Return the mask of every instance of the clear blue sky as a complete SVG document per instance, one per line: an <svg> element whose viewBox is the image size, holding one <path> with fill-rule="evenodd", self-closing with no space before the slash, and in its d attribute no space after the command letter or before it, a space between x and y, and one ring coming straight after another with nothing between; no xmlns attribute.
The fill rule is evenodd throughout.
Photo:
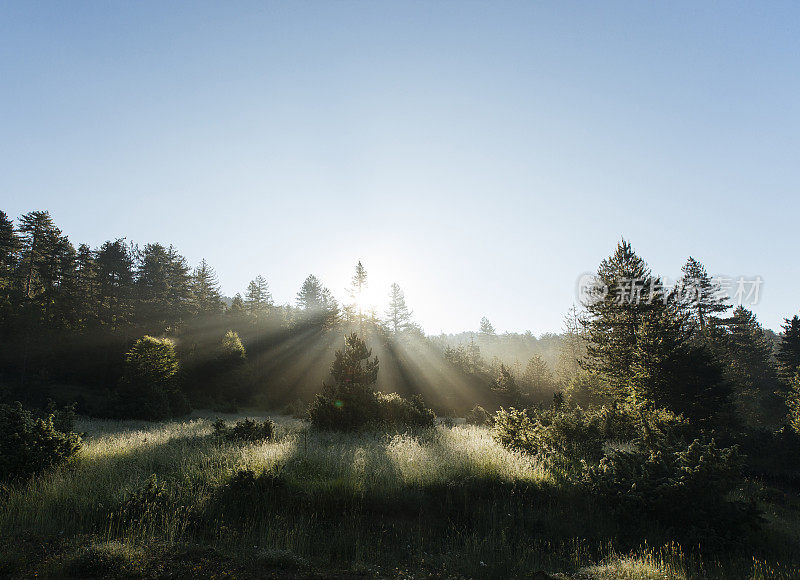
<svg viewBox="0 0 800 580"><path fill-rule="evenodd" d="M428 333L473 329L484 314L501 330L557 331L575 296L575 283L582 271L593 270L623 234L658 273L674 277L690 253L716 274L763 276L761 301L754 309L765 326L774 328L800 308L800 268L797 263L800 210L800 4L788 2L341 2L24 2L0 2L0 207L13 217L34 209L48 209L71 240L96 245L113 238L172 243L194 264L204 257L216 268L227 295L242 291L252 276L264 273L278 302L290 301L308 273L315 273L341 298L356 260L363 260L380 297L396 279Z"/></svg>

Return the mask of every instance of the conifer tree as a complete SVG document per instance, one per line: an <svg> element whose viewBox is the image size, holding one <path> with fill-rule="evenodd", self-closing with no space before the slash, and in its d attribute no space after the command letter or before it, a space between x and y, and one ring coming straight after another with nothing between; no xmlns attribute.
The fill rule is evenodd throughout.
<svg viewBox="0 0 800 580"><path fill-rule="evenodd" d="M390 300L388 309L386 313L386 324L391 332L396 336L409 328L411 319L411 314L405 301L404 294L400 287L397 283L393 283L390 288Z"/></svg>
<svg viewBox="0 0 800 580"><path fill-rule="evenodd" d="M791 381L800 368L800 317L795 315L790 319L786 318L784 324L782 325L783 331L780 336L780 341L776 355L779 376L785 384Z"/></svg>
<svg viewBox="0 0 800 580"><path fill-rule="evenodd" d="M263 276L259 275L249 283L245 296L244 302L248 315L256 319L264 315L272 304L272 298L267 281Z"/></svg>
<svg viewBox="0 0 800 580"><path fill-rule="evenodd" d="M753 313L740 306L735 309L732 317L727 324L728 332L725 338L725 366L727 376L733 385L734 402L741 417L752 425L775 424L780 420L782 413L782 399L786 397L777 393L780 389L772 359L772 346Z"/></svg>
<svg viewBox="0 0 800 580"><path fill-rule="evenodd" d="M296 298L297 306L305 311L318 311L322 309L323 301L322 292L323 288L318 278L312 274L306 278Z"/></svg>
<svg viewBox="0 0 800 580"><path fill-rule="evenodd" d="M698 261L690 256L682 269L683 275L679 287L681 302L690 314L689 319L693 326L701 331L705 330L708 323L718 320L717 315L724 313L731 307L723 293L719 284L714 282L708 275L704 266Z"/></svg>
<svg viewBox="0 0 800 580"><path fill-rule="evenodd" d="M194 311L197 314L206 316L221 313L223 309L223 304L217 276L215 272L207 263L204 258L191 274L191 288Z"/></svg>
<svg viewBox="0 0 800 580"><path fill-rule="evenodd" d="M603 379L610 398L622 401L629 397L628 389L640 326L650 311L659 304L660 281L654 278L646 263L635 252L630 243L623 239L617 246L614 254L602 261L597 272L593 297L584 304L586 311L587 357L583 364L588 370L598 373Z"/></svg>
<svg viewBox="0 0 800 580"><path fill-rule="evenodd" d="M480 334L484 336L495 336L495 329L487 317L482 317L480 322L479 329Z"/></svg>
<svg viewBox="0 0 800 580"><path fill-rule="evenodd" d="M539 394L548 392L554 390L554 378L553 373L540 355L537 354L530 358L522 375L521 381L524 387L533 393Z"/></svg>

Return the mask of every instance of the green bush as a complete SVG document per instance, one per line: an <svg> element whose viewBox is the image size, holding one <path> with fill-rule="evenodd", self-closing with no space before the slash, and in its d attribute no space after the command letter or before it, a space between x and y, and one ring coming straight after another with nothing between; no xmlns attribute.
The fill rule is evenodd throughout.
<svg viewBox="0 0 800 580"><path fill-rule="evenodd" d="M419 395L409 400L394 393L388 394L375 391L372 385L376 382L378 373L378 358L370 359L372 352L355 333L346 337L344 349L337 351L331 367L331 373L335 381L332 385L325 384L321 393L317 395L309 407L309 416L314 427L328 430L351 431L369 427L422 427L434 425L435 413L426 407Z"/></svg>
<svg viewBox="0 0 800 580"><path fill-rule="evenodd" d="M613 451L597 464L586 468L581 480L588 491L632 519L653 518L672 528L674 532L706 540L722 535L729 536L747 526L756 526L760 520L753 503L730 500L729 495L740 480L741 460L737 448L719 448L712 439L706 443L696 438L689 446L649 451Z"/></svg>
<svg viewBox="0 0 800 580"><path fill-rule="evenodd" d="M82 444L80 436L71 432L62 432L55 428L53 414L49 415L45 418L36 418L18 402L13 405L0 405L0 479L8 481L22 479L48 468L65 463L79 450Z"/></svg>
<svg viewBox="0 0 800 580"><path fill-rule="evenodd" d="M500 409L494 417L493 436L500 443L508 448L536 455L554 466L570 469L582 461L598 461L603 453L604 435L599 419L596 415L588 415L579 408L563 410L532 411L534 410Z"/></svg>
<svg viewBox="0 0 800 580"><path fill-rule="evenodd" d="M275 429L274 422L268 418L260 423L252 419L247 418L239 421L232 427L228 427L224 420L218 419L214 422L213 426L215 434L230 440L237 441L257 442L274 439Z"/></svg>
<svg viewBox="0 0 800 580"><path fill-rule="evenodd" d="M472 410L467 412L465 416L465 420L467 424L480 426L492 424L492 417L481 405L475 405Z"/></svg>
<svg viewBox="0 0 800 580"><path fill-rule="evenodd" d="M177 379L179 365L173 342L168 339L160 339L149 336L144 336L136 341L126 355L123 372L118 391L118 398L115 411L118 416L129 418L139 418L149 420L159 420L185 414L189 411L189 404L184 394L179 388Z"/></svg>

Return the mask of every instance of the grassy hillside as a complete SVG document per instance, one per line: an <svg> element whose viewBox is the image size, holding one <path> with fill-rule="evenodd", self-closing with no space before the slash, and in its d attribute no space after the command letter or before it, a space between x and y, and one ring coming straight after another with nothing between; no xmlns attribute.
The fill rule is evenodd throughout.
<svg viewBox="0 0 800 580"><path fill-rule="evenodd" d="M244 577L329 575L505 577L536 574L602 578L731 577L798 577L800 569L786 563L799 561L797 507L787 495L769 505L767 529L741 541L746 550L697 551L670 543L670 532L645 522L636 530L622 528L608 510L559 485L534 459L507 451L494 442L488 428L447 424L415 433L338 434L313 431L302 421L276 416L277 436L273 442L250 444L230 442L213 435L213 415L195 414L191 419L166 423L83 421L76 428L87 433L86 444L77 459L65 468L43 474L22 487L3 490L0 516L0 575L146 576L187 575Z"/></svg>

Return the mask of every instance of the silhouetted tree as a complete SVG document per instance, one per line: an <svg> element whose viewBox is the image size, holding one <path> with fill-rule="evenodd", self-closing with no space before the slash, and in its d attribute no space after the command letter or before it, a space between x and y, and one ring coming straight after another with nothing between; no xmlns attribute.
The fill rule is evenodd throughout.
<svg viewBox="0 0 800 580"><path fill-rule="evenodd" d="M720 285L712 281L703 265L690 256L682 270L683 274L679 288L681 301L689 313L689 321L702 332L704 331L708 322L714 320L718 314L724 313L731 307L723 293Z"/></svg>
<svg viewBox="0 0 800 580"><path fill-rule="evenodd" d="M400 287L397 283L392 283L390 290L390 299L389 306L386 313L386 323L391 332L396 336L406 330L410 327L411 314L405 301L404 294Z"/></svg>
<svg viewBox="0 0 800 580"><path fill-rule="evenodd" d="M221 313L223 310L223 305L217 276L215 272L207 263L204 258L192 273L190 283L194 312L203 316L207 316Z"/></svg>
<svg viewBox="0 0 800 580"><path fill-rule="evenodd" d="M800 367L800 317L795 315L790 319L786 318L782 326L783 330L781 334L776 355L779 377L786 383L790 382L794 377Z"/></svg>
<svg viewBox="0 0 800 580"><path fill-rule="evenodd" d="M479 327L479 331L482 335L487 336L491 336L495 335L495 329L487 317L482 317L480 323Z"/></svg>

